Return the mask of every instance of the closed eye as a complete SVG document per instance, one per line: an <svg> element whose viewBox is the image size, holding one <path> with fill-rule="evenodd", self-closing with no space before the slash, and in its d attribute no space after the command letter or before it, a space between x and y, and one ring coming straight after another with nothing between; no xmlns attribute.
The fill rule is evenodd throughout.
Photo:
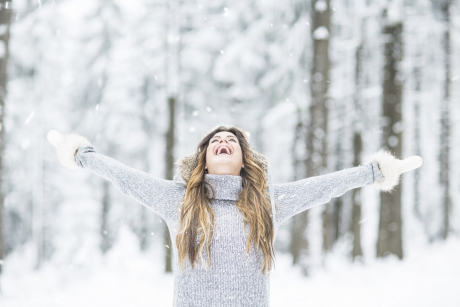
<svg viewBox="0 0 460 307"><path fill-rule="evenodd" d="M218 140L216 139L215 139L210 143L213 143ZM236 143L237 141L234 139L229 139L232 140Z"/></svg>

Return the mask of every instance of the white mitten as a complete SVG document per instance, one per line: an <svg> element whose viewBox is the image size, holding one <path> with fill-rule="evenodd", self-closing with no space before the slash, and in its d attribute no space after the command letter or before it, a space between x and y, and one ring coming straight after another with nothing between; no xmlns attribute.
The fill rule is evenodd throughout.
<svg viewBox="0 0 460 307"><path fill-rule="evenodd" d="M421 157L415 155L402 160L396 158L388 151L382 149L372 155L372 159L378 163L379 168L382 172L383 178L380 182L376 182L375 184L380 190L384 191L389 192L399 183L400 175L405 172L415 169L421 166L423 162Z"/></svg>
<svg viewBox="0 0 460 307"><path fill-rule="evenodd" d="M82 146L91 145L89 141L83 136L77 133L72 133L64 135L55 130L50 130L47 135L48 140L56 149L56 154L60 163L65 167L71 169L79 169L75 159L75 154L78 149Z"/></svg>

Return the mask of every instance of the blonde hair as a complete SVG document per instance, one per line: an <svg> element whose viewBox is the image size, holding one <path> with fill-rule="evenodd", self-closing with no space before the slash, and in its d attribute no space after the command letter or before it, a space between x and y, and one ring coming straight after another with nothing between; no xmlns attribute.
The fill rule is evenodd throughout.
<svg viewBox="0 0 460 307"><path fill-rule="evenodd" d="M271 209L270 196L267 190L268 184L263 167L254 157L249 147L248 137L242 128L219 126L204 137L198 146L198 161L190 176L181 208L180 224L176 240L176 245L178 249L179 265L182 270L187 255L193 269L199 252L202 265L207 267L202 255L203 249L206 248L208 262L210 266L210 249L214 231L215 214L210 205L213 199L205 185L209 186L212 191L212 195L215 195L213 187L208 182L204 181L205 176L206 154L210 139L218 132L225 131L233 133L238 139L242 151L244 167L241 171L242 182L243 188L239 195L236 206L243 214L244 223L243 228L243 234L248 223L250 227L250 232L247 240L245 253L246 259L252 243L256 250L262 250L264 257L260 272L264 274L270 271L274 262L274 230ZM199 244L195 243L199 237Z"/></svg>

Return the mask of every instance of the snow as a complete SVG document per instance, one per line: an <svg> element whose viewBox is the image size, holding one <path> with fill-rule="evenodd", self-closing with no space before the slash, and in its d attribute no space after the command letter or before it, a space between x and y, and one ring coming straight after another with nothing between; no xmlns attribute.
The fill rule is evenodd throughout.
<svg viewBox="0 0 460 307"><path fill-rule="evenodd" d="M323 12L327 10L327 5L326 1L322 0L318 0L315 4L315 10L321 12Z"/></svg>
<svg viewBox="0 0 460 307"><path fill-rule="evenodd" d="M460 306L459 296L454 291L459 288L459 239L430 245L424 242L434 240L442 228L443 214L439 184L440 120L439 106L444 88L443 22L435 18L430 1L408 3L403 16L402 0L391 0L386 3L334 2L333 37L326 27L319 27L310 35L311 16L307 9L299 15L294 6L275 0L251 2L180 4L185 32L168 36L164 31L167 20L167 2L115 0L109 6L103 1L44 1L39 11L36 1L17 0L15 4L15 21L10 28L10 65L4 129L11 133L5 144L5 207L7 244L13 251L3 262L1 306L171 306L174 277L163 273L165 245L162 240L163 221L148 214L149 250L141 254L136 239L125 231L120 242L103 257L99 250L101 178L87 172L73 173L61 168L44 136L49 128L64 132L77 131L88 136L101 152L164 179L164 132L168 126L166 86L167 80L165 42L180 43L180 85L175 156L182 157L196 147L203 133L216 124L236 124L254 133L251 146L270 158L274 182L290 182L305 173L293 167L293 151L298 159L305 155L304 138L293 148L293 141L298 109L307 124L310 98L310 82L323 80L326 76L319 73L310 76L313 39L330 39L331 64L329 75L330 118L327 136L333 149L338 138L343 137L348 161L344 166L350 166L351 140L349 133L339 135L336 131L350 131L348 115L353 108L356 46L364 40L361 100L365 106L364 157L380 147L383 127L392 121L381 116L383 66L382 43L393 38L382 34L382 8L388 7L388 21L396 22L404 18L404 59L399 69L404 77L403 104L394 107L401 111L403 120L392 126L394 134L404 131L402 159L416 152L414 137L414 104L420 108L420 149L425 163L420 170L420 218L414 215L414 172L403 175L403 240L405 259L401 262L394 259L374 260L379 218L378 192L369 187L363 187L362 242L365 265L347 263L347 249L334 251L321 269L321 205L309 211L311 226L307 231L314 264L310 278L302 278L286 253L291 236L287 225L278 236L277 265L271 279L272 306ZM32 189L45 186L49 202L46 243L54 249L52 258L38 273L33 270L40 233L29 234L31 212L35 211ZM123 222L138 228L142 207L112 189L112 205L106 230L108 236L117 236L119 224ZM451 123L460 120L459 95L458 42L458 8L452 10ZM458 234L460 223L458 153L459 125L452 125L451 190L453 207L451 214L452 235ZM38 165L44 165L45 181L27 175ZM421 90L415 90L414 68L421 70ZM314 7L318 11L327 10L327 2L319 0ZM391 135L389 143L395 147L399 140ZM318 129L315 134L324 137L326 132ZM0 54L5 54L5 46L0 44Z"/></svg>
<svg viewBox="0 0 460 307"><path fill-rule="evenodd" d="M310 278L304 279L291 267L287 256L277 257L278 261L283 259L271 276L272 302L274 306L389 306L395 307L418 306L460 306L460 278L458 278L460 271L460 264L456 256L460 251L460 243L457 238L444 243L438 243L415 250L402 261L392 258L381 260L372 260L364 265L356 264L351 266L343 257L332 254L328 260L326 268L318 271Z"/></svg>
<svg viewBox="0 0 460 307"><path fill-rule="evenodd" d="M277 253L275 267L271 274L271 307L298 306L353 306L358 307L378 306L405 307L409 306L428 307L434 306L457 307L460 303L460 263L457 258L460 253L460 240L453 238L447 241L412 248L401 262L395 258L375 259L369 260L364 264L348 262L342 255L343 251L336 249L326 258L325 267L313 269L311 277L302 277L298 269L291 266L291 259L287 254ZM125 227L121 229L120 239L114 247L104 256L88 251L79 264L59 265L53 262L36 271L32 270L31 258L32 246L25 246L20 252L16 252L6 259L2 285L3 293L0 297L0 307L55 307L138 306L172 306L174 278L172 274L164 274L161 265L163 257L159 243L143 254L139 251L136 236Z"/></svg>
<svg viewBox="0 0 460 307"><path fill-rule="evenodd" d="M401 0L390 0L389 2L387 14L387 19L389 24L394 24L403 21L404 11L403 1Z"/></svg>
<svg viewBox="0 0 460 307"><path fill-rule="evenodd" d="M329 32L326 27L322 26L319 26L313 33L313 38L317 40L325 40L329 38Z"/></svg>
<svg viewBox="0 0 460 307"><path fill-rule="evenodd" d="M34 110L33 113L32 111L26 119L24 123L26 126L34 116L35 114Z"/></svg>

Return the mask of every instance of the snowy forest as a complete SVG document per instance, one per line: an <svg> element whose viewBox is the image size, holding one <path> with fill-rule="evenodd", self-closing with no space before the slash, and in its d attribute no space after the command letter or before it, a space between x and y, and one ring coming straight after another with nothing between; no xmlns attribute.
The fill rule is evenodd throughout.
<svg viewBox="0 0 460 307"><path fill-rule="evenodd" d="M195 151L204 134L218 125L235 125L251 133L250 146L269 158L274 182L283 183L337 171L367 163L374 152L383 147L400 159L419 154L423 159L422 167L402 175L400 185L390 194L370 186L354 189L329 202L298 214L282 225L275 242L276 263L270 278L271 306L460 306L460 157L460 54L460 0L232 0L192 1L182 0L0 0L0 307L172 306L174 285L171 240L167 226L158 215L117 190L109 181L86 170L69 170L60 165L46 137L49 130L85 135L98 151L129 166L172 181L178 159Z"/></svg>

